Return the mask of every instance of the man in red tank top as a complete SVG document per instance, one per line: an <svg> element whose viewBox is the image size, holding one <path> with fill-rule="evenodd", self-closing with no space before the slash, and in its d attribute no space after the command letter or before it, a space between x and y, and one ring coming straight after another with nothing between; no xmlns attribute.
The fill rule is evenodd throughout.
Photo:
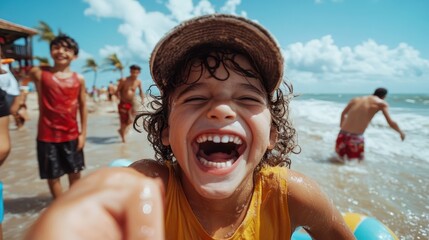
<svg viewBox="0 0 429 240"><path fill-rule="evenodd" d="M39 116L37 142L37 149L40 177L47 180L52 195L55 198L62 194L62 189L60 177L67 173L70 185L74 184L80 177L80 173L85 167L84 161L83 148L85 143L87 124L87 118L85 82L82 76L70 70L70 63L77 57L78 51L78 45L75 40L65 35L58 35L50 44L50 52L51 56L54 61L54 66L46 68L35 67L30 72L30 77L35 83L38 92L39 112ZM78 122L77 115L78 109L80 118L80 130Z"/></svg>

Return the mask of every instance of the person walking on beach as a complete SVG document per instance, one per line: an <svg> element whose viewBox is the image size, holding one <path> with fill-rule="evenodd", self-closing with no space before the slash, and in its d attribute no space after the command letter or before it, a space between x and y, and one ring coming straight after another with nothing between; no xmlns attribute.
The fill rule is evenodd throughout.
<svg viewBox="0 0 429 240"><path fill-rule="evenodd" d="M279 47L273 37L260 25L244 18L231 15L214 14L191 19L172 30L156 45L150 58L151 75L160 91L160 96L154 96L153 111L141 113L144 128L155 151L156 160L143 160L133 163L130 168L108 168L100 169L79 181L76 185L44 211L28 232L25 239L43 240L62 239L65 235L69 239L220 239L290 239L297 226L303 226L314 239L355 239L340 213L314 180L288 168L291 162L289 155L296 147L295 130L291 124L288 110L290 86L280 87L283 82L284 61Z"/></svg>
<svg viewBox="0 0 429 240"><path fill-rule="evenodd" d="M384 100L387 94L387 89L383 88L377 88L372 95L353 98L344 109L341 114L340 127L341 129L337 137L335 150L340 161L344 162L346 160L358 159L361 162L364 158L364 139L363 135L370 122L377 112L381 110L390 127L399 133L402 141L405 139L405 135L396 122L391 119L388 108L389 107L388 103Z"/></svg>
<svg viewBox="0 0 429 240"><path fill-rule="evenodd" d="M136 65L131 65L130 68L130 76L127 77L120 80L117 89L116 93L119 100L118 109L119 116L120 120L120 127L118 131L120 135L122 142L126 143L125 137L132 122L135 116L135 110L137 102L135 99L136 95L136 91L138 88L141 99L142 104L144 100L144 94L142 90L142 84L138 77L141 71L140 66Z"/></svg>
<svg viewBox="0 0 429 240"><path fill-rule="evenodd" d="M83 149L86 141L87 125L87 114L85 81L83 77L70 69L71 62L76 59L79 51L78 45L74 39L66 35L60 35L50 42L50 54L54 62L54 66L45 68L35 67L30 70L30 79L34 82L38 93L39 111L39 115L37 141L37 150L39 169L41 179L46 179L51 193L54 198L59 197L63 192L60 180L60 177L67 173L70 186L77 182L81 176L81 172L85 167ZM77 113L79 112L80 119L80 130L79 127Z"/></svg>
<svg viewBox="0 0 429 240"><path fill-rule="evenodd" d="M108 101L112 102L113 100L114 102L114 98L116 94L116 87L113 83L113 81L110 81L107 89L108 97Z"/></svg>

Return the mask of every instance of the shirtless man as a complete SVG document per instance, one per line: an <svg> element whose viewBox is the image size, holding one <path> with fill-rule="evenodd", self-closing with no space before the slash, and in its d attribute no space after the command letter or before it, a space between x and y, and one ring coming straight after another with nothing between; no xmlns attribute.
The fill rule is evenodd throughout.
<svg viewBox="0 0 429 240"><path fill-rule="evenodd" d="M120 119L120 128L118 131L123 142L125 143L125 136L128 130L129 126L130 126L135 115L135 98L137 87L139 91L142 103L144 99L144 93L143 95L141 80L138 79L141 69L138 65L131 65L130 68L130 76L119 81L118 87L116 93L118 98L120 102L118 105L118 111Z"/></svg>
<svg viewBox="0 0 429 240"><path fill-rule="evenodd" d="M363 134L374 116L379 110L381 110L390 127L399 133L402 141L405 139L405 135L401 130L396 122L391 119L388 110L388 104L384 99L387 94L387 90L384 88L377 88L373 95L353 98L344 109L341 115L340 129L341 129L337 137L336 144L336 153L338 154L339 160L343 162L347 159L357 159L360 161L364 159L364 139Z"/></svg>

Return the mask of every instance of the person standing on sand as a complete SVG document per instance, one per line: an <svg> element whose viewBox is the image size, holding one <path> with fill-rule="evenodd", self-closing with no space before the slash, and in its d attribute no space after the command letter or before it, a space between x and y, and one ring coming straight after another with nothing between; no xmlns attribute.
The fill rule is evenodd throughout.
<svg viewBox="0 0 429 240"><path fill-rule="evenodd" d="M381 110L390 127L399 133L402 141L405 139L405 135L396 122L391 119L388 109L389 106L385 100L384 100L387 94L387 89L383 88L377 88L373 94L368 96L358 97L352 99L341 113L340 129L341 129L337 137L335 149L340 161L357 159L361 162L364 158L364 139L363 135L370 122L377 112Z"/></svg>
<svg viewBox="0 0 429 240"><path fill-rule="evenodd" d="M120 135L122 142L126 143L125 142L125 136L134 118L135 114L135 107L136 103L135 98L137 88L139 89L139 93L141 98L141 103L143 103L144 97L144 93L143 95L141 80L137 79L141 71L140 66L136 65L131 65L130 68L130 75L126 78L120 80L117 89L116 94L119 100L118 109L120 120L120 127L118 131Z"/></svg>
<svg viewBox="0 0 429 240"><path fill-rule="evenodd" d="M63 194L60 177L67 173L70 186L77 182L81 176L81 171L85 168L84 159L83 148L85 144L87 128L87 118L86 95L85 81L83 77L70 69L70 65L73 60L77 58L79 48L75 40L65 35L61 34L51 41L50 46L50 52L51 56L54 61L54 66L45 68L35 67L30 70L30 79L35 83L38 95L39 109L40 113L39 116L37 140L37 151L40 177L47 180L50 191L53 197L56 198ZM80 131L77 116L78 110L80 118Z"/></svg>
<svg viewBox="0 0 429 240"><path fill-rule="evenodd" d="M113 97L115 94L116 90L114 85L112 81L110 81L108 87L107 91L108 93L108 101L111 101L109 102L113 101Z"/></svg>

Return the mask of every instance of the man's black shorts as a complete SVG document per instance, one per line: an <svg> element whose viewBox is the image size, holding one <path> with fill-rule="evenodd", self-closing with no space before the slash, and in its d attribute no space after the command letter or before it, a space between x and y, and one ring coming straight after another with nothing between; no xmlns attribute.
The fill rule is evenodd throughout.
<svg viewBox="0 0 429 240"><path fill-rule="evenodd" d="M64 174L77 173L85 168L84 159L84 155L82 150L78 151L77 150L78 139L67 142L56 143L44 142L37 140L37 149L39 169L40 179L53 179L58 178L64 175Z"/></svg>

